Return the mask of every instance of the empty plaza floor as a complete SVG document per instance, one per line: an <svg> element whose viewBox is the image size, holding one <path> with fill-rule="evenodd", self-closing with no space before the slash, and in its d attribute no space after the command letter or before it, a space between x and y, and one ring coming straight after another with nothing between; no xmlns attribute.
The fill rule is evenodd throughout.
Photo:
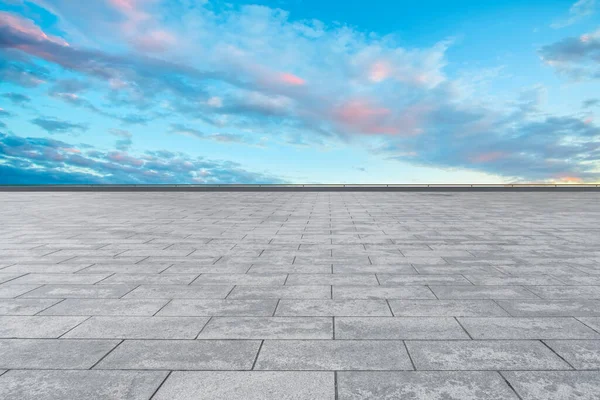
<svg viewBox="0 0 600 400"><path fill-rule="evenodd" d="M392 399L461 400L600 399L600 193L498 192L239 192L0 193L0 400L128 399L325 400Z"/></svg>

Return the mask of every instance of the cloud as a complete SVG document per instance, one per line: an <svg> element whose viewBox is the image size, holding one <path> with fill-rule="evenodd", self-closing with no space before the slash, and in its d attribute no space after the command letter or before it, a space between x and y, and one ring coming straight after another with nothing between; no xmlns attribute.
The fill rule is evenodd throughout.
<svg viewBox="0 0 600 400"><path fill-rule="evenodd" d="M588 99L582 102L582 107L584 108L588 108L600 105L600 99Z"/></svg>
<svg viewBox="0 0 600 400"><path fill-rule="evenodd" d="M48 117L38 117L29 121L43 129L47 132L51 134L60 133L72 133L78 131L85 131L89 128L83 124L73 123L66 121Z"/></svg>
<svg viewBox="0 0 600 400"><path fill-rule="evenodd" d="M6 93L2 94L2 96L10 101L14 104L16 105L23 106L27 104L28 103L30 103L31 99L29 96L18 93L14 93L10 92L12 93Z"/></svg>
<svg viewBox="0 0 600 400"><path fill-rule="evenodd" d="M132 140L132 134L128 131L120 129L110 129L109 133L120 138L115 143L115 147L117 150L126 152L130 149L133 143Z"/></svg>
<svg viewBox="0 0 600 400"><path fill-rule="evenodd" d="M0 118L6 117L10 117L14 115L13 114L7 111L2 108L0 108Z"/></svg>
<svg viewBox="0 0 600 400"><path fill-rule="evenodd" d="M595 32L582 35L579 37L569 37L541 48L539 53L545 63L553 68L559 73L565 75L571 79L576 80L583 80L596 79L600 78L600 30Z"/></svg>
<svg viewBox="0 0 600 400"><path fill-rule="evenodd" d="M85 146L85 149L65 142L47 138L22 137L0 133L0 184L142 184L205 183L209 184L232 183L287 183L283 179L269 174L247 171L238 164L228 161L216 161L163 150L146 152L139 155L134 155L120 151L112 151L106 152Z"/></svg>
<svg viewBox="0 0 600 400"><path fill-rule="evenodd" d="M574 24L587 17L595 13L596 5L596 0L579 0L570 7L569 12L569 18L551 24L551 27L555 29L563 28Z"/></svg>

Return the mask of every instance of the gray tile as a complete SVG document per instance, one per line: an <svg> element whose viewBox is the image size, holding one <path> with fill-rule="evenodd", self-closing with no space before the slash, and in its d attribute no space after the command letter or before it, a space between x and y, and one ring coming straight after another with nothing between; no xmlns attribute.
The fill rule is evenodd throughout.
<svg viewBox="0 0 600 400"><path fill-rule="evenodd" d="M600 369L600 340L546 340L545 342L555 351L576 369Z"/></svg>
<svg viewBox="0 0 600 400"><path fill-rule="evenodd" d="M497 372L451 372L437 371L431 372L418 371L414 372L338 372L338 400L402 399L402 400L515 400L519 399Z"/></svg>
<svg viewBox="0 0 600 400"><path fill-rule="evenodd" d="M272 274L283 273L287 274L292 273L321 274L329 274L333 271L329 265L299 265L295 264L287 265L265 264L253 264L247 272L255 274L262 273L267 273Z"/></svg>
<svg viewBox="0 0 600 400"><path fill-rule="evenodd" d="M287 278L287 274L254 274L256 273L248 274L216 274L212 273L210 274L203 274L196 279L192 284L207 285L254 285L258 286L265 285L283 285Z"/></svg>
<svg viewBox="0 0 600 400"><path fill-rule="evenodd" d="M368 264L364 265L342 264L333 264L333 273L338 274L365 273L388 274L416 274L416 271L411 264Z"/></svg>
<svg viewBox="0 0 600 400"><path fill-rule="evenodd" d="M468 336L454 318L414 317L340 317L335 319L335 339L468 339Z"/></svg>
<svg viewBox="0 0 600 400"><path fill-rule="evenodd" d="M600 286L530 286L527 288L540 297L544 299L600 299Z"/></svg>
<svg viewBox="0 0 600 400"><path fill-rule="evenodd" d="M92 265L91 263L85 264L24 264L20 263L3 269L2 272L23 274L26 273L51 273L55 274L62 273L74 273Z"/></svg>
<svg viewBox="0 0 600 400"><path fill-rule="evenodd" d="M540 399L549 400L597 400L600 392L600 371L511 371L502 373L508 381L521 397L522 400L536 400Z"/></svg>
<svg viewBox="0 0 600 400"><path fill-rule="evenodd" d="M120 341L114 340L84 340L56 339L52 340L46 339L2 339L0 343L0 369L89 369L117 345Z"/></svg>
<svg viewBox="0 0 600 400"><path fill-rule="evenodd" d="M412 316L416 317L421 316L425 317L430 316L450 316L483 317L506 316L510 315L492 300L389 300L390 306L395 316Z"/></svg>
<svg viewBox="0 0 600 400"><path fill-rule="evenodd" d="M484 341L474 340L467 340L463 341L407 341L406 345L417 370L563 370L570 369L569 366L539 341L499 340L488 340Z"/></svg>
<svg viewBox="0 0 600 400"><path fill-rule="evenodd" d="M222 299L226 297L228 293L232 290L233 286L211 285L205 285L203 286L197 285L141 285L134 290L127 294L124 298L143 298L147 299L156 298L161 299L184 298L211 299Z"/></svg>
<svg viewBox="0 0 600 400"><path fill-rule="evenodd" d="M333 339L333 327L332 318L322 317L214 317L209 322L197 338L202 339Z"/></svg>
<svg viewBox="0 0 600 400"><path fill-rule="evenodd" d="M523 287L517 286L430 286L432 290L439 299L538 299L540 298Z"/></svg>
<svg viewBox="0 0 600 400"><path fill-rule="evenodd" d="M109 260L101 260L100 262L81 270L76 274L110 274L114 273L131 274L157 274L165 270L173 264L171 263L153 263L137 264L133 263L129 264L123 264L121 260L107 264L101 263Z"/></svg>
<svg viewBox="0 0 600 400"><path fill-rule="evenodd" d="M279 302L276 313L277 316L392 316L388 305L385 300L288 300L284 299Z"/></svg>
<svg viewBox="0 0 600 400"><path fill-rule="evenodd" d="M381 285L390 285L394 286L401 285L471 285L473 284L466 279L461 275L409 275L377 274L377 276Z"/></svg>
<svg viewBox="0 0 600 400"><path fill-rule="evenodd" d="M412 364L402 341L338 340L266 340L263 345L256 363L255 369L260 370L407 370L413 370Z"/></svg>
<svg viewBox="0 0 600 400"><path fill-rule="evenodd" d="M156 315L163 316L272 316L278 301L277 299L249 300L198 300L174 299Z"/></svg>
<svg viewBox="0 0 600 400"><path fill-rule="evenodd" d="M24 294L33 290L40 287L42 285L24 284L13 284L9 282L0 285L0 298L14 298Z"/></svg>
<svg viewBox="0 0 600 400"><path fill-rule="evenodd" d="M403 286L399 287L385 286L333 286L333 298L336 299L434 299L436 298L430 289L424 286Z"/></svg>
<svg viewBox="0 0 600 400"><path fill-rule="evenodd" d="M100 284L117 284L140 285L155 284L178 285L186 285L192 282L198 275L196 274L131 274L117 273L101 281Z"/></svg>
<svg viewBox="0 0 600 400"><path fill-rule="evenodd" d="M176 400L199 399L224 400L334 400L335 394L334 372L298 372L262 371L180 372L175 371L167 380L154 397L153 400Z"/></svg>
<svg viewBox="0 0 600 400"><path fill-rule="evenodd" d="M28 298L118 298L124 295L133 289L136 286L124 285L45 285L39 288L25 294L21 297Z"/></svg>
<svg viewBox="0 0 600 400"><path fill-rule="evenodd" d="M121 399L134 400L148 400L164 380L167 374L166 372L152 371L16 371L11 371L0 378L0 398L7 400L79 400L84 399L107 400Z"/></svg>
<svg viewBox="0 0 600 400"><path fill-rule="evenodd" d="M44 316L0 316L0 338L57 338L74 327L85 320L85 317L66 317Z"/></svg>
<svg viewBox="0 0 600 400"><path fill-rule="evenodd" d="M0 271L0 284L8 281L12 281L16 279L23 275L22 273L1 273Z"/></svg>
<svg viewBox="0 0 600 400"><path fill-rule="evenodd" d="M577 319L593 329L598 332L600 332L600 317L581 317Z"/></svg>
<svg viewBox="0 0 600 400"><path fill-rule="evenodd" d="M328 286L286 286L278 287L244 286L236 286L233 290L227 297L227 299L331 299L331 288Z"/></svg>
<svg viewBox="0 0 600 400"><path fill-rule="evenodd" d="M289 277L285 283L287 285L335 285L358 285L356 286L370 285L377 286L379 284L374 274L341 274L289 274Z"/></svg>
<svg viewBox="0 0 600 400"><path fill-rule="evenodd" d="M587 275L562 275L557 278L561 283L569 285L600 285L600 276L596 275L597 276Z"/></svg>
<svg viewBox="0 0 600 400"><path fill-rule="evenodd" d="M52 274L30 273L14 280L13 283L18 284L90 284L94 284L104 279L110 275L108 274Z"/></svg>
<svg viewBox="0 0 600 400"><path fill-rule="evenodd" d="M600 300L498 300L497 303L509 313L513 316L572 316L576 317L581 316L600 316Z"/></svg>
<svg viewBox="0 0 600 400"><path fill-rule="evenodd" d="M112 339L194 339L202 329L208 320L208 317L149 317L95 316L87 320L83 323L67 333L64 337L69 338Z"/></svg>
<svg viewBox="0 0 600 400"><path fill-rule="evenodd" d="M127 340L100 362L95 369L137 369L148 370L152 369L169 370L250 370L256 358L261 342L256 340Z"/></svg>
<svg viewBox="0 0 600 400"><path fill-rule="evenodd" d="M149 316L153 315L161 309L169 301L165 299L71 299L67 299L42 312L40 315L86 315L91 316L95 315L102 316Z"/></svg>
<svg viewBox="0 0 600 400"><path fill-rule="evenodd" d="M561 285L563 283L557 279L547 275L516 276L494 276L478 274L470 274L464 276L475 285L483 286L482 285L504 286L515 285Z"/></svg>
<svg viewBox="0 0 600 400"><path fill-rule="evenodd" d="M60 299L0 299L0 315L33 315L61 301Z"/></svg>
<svg viewBox="0 0 600 400"><path fill-rule="evenodd" d="M512 317L502 318L458 318L459 322L467 331L473 339L600 339L600 334L591 329L575 319L571 317L543 317L539 318L529 317L522 317L516 318Z"/></svg>

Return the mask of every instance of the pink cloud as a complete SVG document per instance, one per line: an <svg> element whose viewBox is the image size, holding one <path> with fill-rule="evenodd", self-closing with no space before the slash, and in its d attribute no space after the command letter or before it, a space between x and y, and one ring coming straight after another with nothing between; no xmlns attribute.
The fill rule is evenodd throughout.
<svg viewBox="0 0 600 400"><path fill-rule="evenodd" d="M124 152L111 152L107 154L107 158L111 161L126 165L139 166L143 165L144 161L140 159L130 156Z"/></svg>
<svg viewBox="0 0 600 400"><path fill-rule="evenodd" d="M42 42L51 42L63 46L67 46L69 45L64 39L57 37L47 35L31 20L26 19L4 12L0 12L0 27L4 26L12 30L28 36L32 39Z"/></svg>
<svg viewBox="0 0 600 400"><path fill-rule="evenodd" d="M391 66L388 62L384 61L378 61L373 63L369 69L368 74L369 79L374 82L380 82L390 77L393 71Z"/></svg>
<svg viewBox="0 0 600 400"><path fill-rule="evenodd" d="M495 151L497 152L488 152L479 154L474 156L470 158L470 161L477 163L483 163L495 161L502 158L506 156L507 155L503 152Z"/></svg>
<svg viewBox="0 0 600 400"><path fill-rule="evenodd" d="M283 83L289 85L298 86L305 85L305 80L297 76L290 73L280 73L278 77L278 80Z"/></svg>
<svg viewBox="0 0 600 400"><path fill-rule="evenodd" d="M371 106L368 101L361 99L357 99L346 102L332 112L333 120L349 129L358 131L367 134L397 134L399 131L397 127L391 126L385 123L387 119L391 114L391 110L387 108Z"/></svg>
<svg viewBox="0 0 600 400"><path fill-rule="evenodd" d="M167 50L176 44L176 37L171 33L167 31L163 30L154 30L136 37L133 40L135 47L143 51L152 52L161 52Z"/></svg>

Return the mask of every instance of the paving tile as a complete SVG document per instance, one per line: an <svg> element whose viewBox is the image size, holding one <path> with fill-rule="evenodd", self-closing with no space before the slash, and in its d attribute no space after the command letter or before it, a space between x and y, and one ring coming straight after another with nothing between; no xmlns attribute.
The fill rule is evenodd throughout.
<svg viewBox="0 0 600 400"><path fill-rule="evenodd" d="M600 371L509 371L501 373L517 392L520 396L522 400L536 400L540 399L551 400L597 400L600 392Z"/></svg>
<svg viewBox="0 0 600 400"><path fill-rule="evenodd" d="M220 264L221 265L201 265L198 263L182 263L178 264L175 264L163 271L161 274L190 274L219 273L243 274L249 271L249 270L253 263L251 263L224 265ZM258 273L262 271L254 271ZM269 270L264 272L270 272Z"/></svg>
<svg viewBox="0 0 600 400"><path fill-rule="evenodd" d="M0 315L33 315L61 301L60 299L0 299Z"/></svg>
<svg viewBox="0 0 600 400"><path fill-rule="evenodd" d="M566 370L571 368L563 361L539 341L525 340L472 340L468 341L407 341L406 345L417 370Z"/></svg>
<svg viewBox="0 0 600 400"><path fill-rule="evenodd" d="M95 368L100 369L185 370L251 370L260 346L260 340L126 340L98 364Z"/></svg>
<svg viewBox="0 0 600 400"><path fill-rule="evenodd" d="M497 300L497 304L513 316L572 316L576 317L583 316L600 316L600 300Z"/></svg>
<svg viewBox="0 0 600 400"><path fill-rule="evenodd" d="M229 292L234 288L230 285L225 286L221 285L146 285L142 285L129 292L124 298L132 299L136 298L153 299L193 298L200 299L222 299L226 297Z"/></svg>
<svg viewBox="0 0 600 400"><path fill-rule="evenodd" d="M471 372L437 371L431 372L421 371L413 372L338 372L338 400L347 400L394 399L413 400L519 400L516 395L497 372Z"/></svg>
<svg viewBox="0 0 600 400"><path fill-rule="evenodd" d="M104 279L110 275L108 274L52 274L30 273L14 280L13 283L18 284L94 284Z"/></svg>
<svg viewBox="0 0 600 400"><path fill-rule="evenodd" d="M205 317L148 317L96 316L90 318L69 332L63 337L70 338L113 339L194 339L205 325L209 318Z"/></svg>
<svg viewBox="0 0 600 400"><path fill-rule="evenodd" d="M71 317L37 316L0 316L0 338L57 338L65 333L85 320L85 317Z"/></svg>
<svg viewBox="0 0 600 400"><path fill-rule="evenodd" d="M27 298L119 298L135 288L135 286L125 285L74 285L45 285L24 294L20 297Z"/></svg>
<svg viewBox="0 0 600 400"><path fill-rule="evenodd" d="M227 297L227 299L312 299L331 299L331 286L271 286L267 287L263 286L236 286L233 290Z"/></svg>
<svg viewBox="0 0 600 400"><path fill-rule="evenodd" d="M254 285L258 286L265 285L283 285L287 278L287 274L240 274L214 274L201 274L192 284L207 285Z"/></svg>
<svg viewBox="0 0 600 400"><path fill-rule="evenodd" d="M0 369L89 369L117 345L120 341L110 340L48 339L1 339L0 344Z"/></svg>
<svg viewBox="0 0 600 400"><path fill-rule="evenodd" d="M403 341L361 340L265 340L255 366L255 370L396 370L413 370L412 364L405 347Z"/></svg>
<svg viewBox="0 0 600 400"><path fill-rule="evenodd" d="M101 281L99 284L109 284L146 285L151 284L182 285L186 285L192 282L199 275L195 274L129 274L117 273Z"/></svg>
<svg viewBox="0 0 600 400"><path fill-rule="evenodd" d="M40 287L42 285L26 284L13 284L9 282L0 285L0 298L6 298L8 299L17 297L33 290Z"/></svg>
<svg viewBox="0 0 600 400"><path fill-rule="evenodd" d="M162 316L272 316L278 303L278 299L246 300L198 300L176 299L169 302L157 315Z"/></svg>
<svg viewBox="0 0 600 400"><path fill-rule="evenodd" d="M506 318L502 317L498 318L461 318L457 318L461 324L467 331L473 339L600 339L600 334L591 329L575 319L571 317L550 317L536 318L532 317Z"/></svg>
<svg viewBox="0 0 600 400"><path fill-rule="evenodd" d="M65 300L43 311L40 315L61 315L114 316L152 316L168 303L168 300L162 299L65 299Z"/></svg>
<svg viewBox="0 0 600 400"><path fill-rule="evenodd" d="M3 273L15 273L19 274L32 273L50 273L54 274L63 273L74 273L92 265L91 263L83 264L20 264L13 265L3 269L2 270Z"/></svg>
<svg viewBox="0 0 600 400"><path fill-rule="evenodd" d="M332 318L322 317L213 317L202 331L197 339L333 339L333 325Z"/></svg>
<svg viewBox="0 0 600 400"><path fill-rule="evenodd" d="M464 275L469 281L475 285L484 285L486 286L491 285L495 286L522 285L562 285L563 283L559 280L550 276L546 275L518 276L494 276L477 274Z"/></svg>
<svg viewBox="0 0 600 400"><path fill-rule="evenodd" d="M7 400L78 400L85 399L106 400L120 399L135 400L148 400L167 376L167 372L153 371L22 371L14 370L0 377L0 398Z"/></svg>
<svg viewBox="0 0 600 400"><path fill-rule="evenodd" d="M391 274L415 274L416 270L412 265L407 263L408 264L368 264L364 265L340 264L333 264L333 273L338 274L364 273Z"/></svg>
<svg viewBox="0 0 600 400"><path fill-rule="evenodd" d="M12 281L19 277L23 275L22 273L0 273L0 284L8 281Z"/></svg>
<svg viewBox="0 0 600 400"><path fill-rule="evenodd" d="M468 339L468 336L454 318L414 317L340 317L335 319L335 339Z"/></svg>
<svg viewBox="0 0 600 400"><path fill-rule="evenodd" d="M288 285L308 285L306 286L315 285L359 285L357 286L372 285L377 286L379 284L376 278L375 274L341 274L290 274L285 284Z"/></svg>
<svg viewBox="0 0 600 400"><path fill-rule="evenodd" d="M600 340L546 340L545 343L547 344L570 364L576 369L600 369Z"/></svg>
<svg viewBox="0 0 600 400"><path fill-rule="evenodd" d="M335 400L335 393L334 372L295 371L291 372L271 371L222 371L180 372L176 371L172 373L156 394L152 400L176 400L199 399L224 400Z"/></svg>
<svg viewBox="0 0 600 400"><path fill-rule="evenodd" d="M102 258L99 263L95 263L87 268L79 270L76 274L109 274L113 273L132 274L157 274L162 272L172 265L172 263L134 264L136 263L124 264L121 260L108 264L101 263L108 261Z"/></svg>
<svg viewBox="0 0 600 400"><path fill-rule="evenodd" d="M286 274L296 273L317 274L330 274L332 270L331 266L327 265L312 265L308 264L300 265L295 264L287 265L254 264L248 269L248 273L256 274L260 274L264 273L271 274L285 273Z"/></svg>
<svg viewBox="0 0 600 400"><path fill-rule="evenodd" d="M528 289L540 297L544 299L600 299L600 286L528 286Z"/></svg>
<svg viewBox="0 0 600 400"><path fill-rule="evenodd" d="M557 278L561 283L569 285L600 285L600 276L584 275L562 275Z"/></svg>
<svg viewBox="0 0 600 400"><path fill-rule="evenodd" d="M389 300L390 306L395 316L420 316L425 317L429 316L480 317L508 316L509 314L492 300Z"/></svg>
<svg viewBox="0 0 600 400"><path fill-rule="evenodd" d="M409 275L387 274L376 274L381 285L391 285L395 286L400 285L467 285L472 286L471 282L461 275Z"/></svg>
<svg viewBox="0 0 600 400"><path fill-rule="evenodd" d="M434 299L436 298L432 291L428 287L422 286L401 286L397 287L385 286L334 286L332 289L334 299Z"/></svg>
<svg viewBox="0 0 600 400"><path fill-rule="evenodd" d="M275 315L280 316L392 316L388 305L385 300L288 300L284 299L280 301Z"/></svg>
<svg viewBox="0 0 600 400"><path fill-rule="evenodd" d="M540 298L523 287L517 286L430 286L431 289L439 299L538 299Z"/></svg>

